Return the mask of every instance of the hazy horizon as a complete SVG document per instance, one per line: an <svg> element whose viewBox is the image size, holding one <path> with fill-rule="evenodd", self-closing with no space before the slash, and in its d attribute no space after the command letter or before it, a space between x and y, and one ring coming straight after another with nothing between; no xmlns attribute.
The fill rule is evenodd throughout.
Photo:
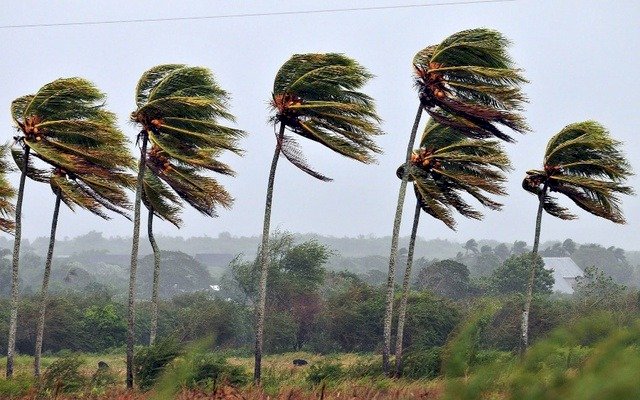
<svg viewBox="0 0 640 400"><path fill-rule="evenodd" d="M232 210L219 210L220 218L208 219L186 209L182 231L159 221L154 228L157 235L191 237L202 236L217 237L222 231L243 237L261 232L267 174L274 147L273 127L268 124L268 103L276 70L294 53L317 52L341 52L353 57L377 76L364 90L376 100L386 134L377 141L384 150L377 165L359 165L314 144L301 143L312 166L334 179L333 183L319 183L281 159L275 184L272 228L296 232L315 232L336 237L390 236L399 183L394 170L403 161L406 142L418 104L412 78L411 59L416 52L456 31L483 26L499 30L513 42L510 53L531 83L523 87L530 100L525 113L533 131L505 147L515 167L509 176L508 197L497 199L505 204L502 212L485 211L485 221L466 220L457 214L457 233L424 214L418 236L462 242L474 237L507 242L522 240L532 243L537 200L519 187L526 170L539 167L547 140L567 124L592 118L606 125L614 138L625 142L624 150L637 172L640 155L637 134L640 118L633 105L640 104L640 82L634 69L640 62L640 41L637 34L640 17L640 3L632 2L609 3L593 1L517 1L360 11L165 22L23 28L10 28L6 25L181 17L394 5L417 3L401 1L337 1L285 3L274 1L219 2L203 1L117 1L47 3L14 0L0 16L0 39L4 56L0 61L0 121L5 130L0 142L9 141L14 132L8 110L11 100L34 91L58 77L81 76L91 80L108 95L107 106L118 115L120 126L133 143L136 132L127 119L134 107L133 92L140 75L154 65L173 62L210 67L220 85L232 95L231 108L238 120L234 126L249 132L239 145L247 151L243 158L226 155L222 158L236 170L237 178L222 177L218 179L237 200ZM575 221L559 221L545 214L541 242L571 238L580 243L598 243L632 250L639 249L640 198L622 198L628 224L623 227L587 214L563 200L580 218ZM48 235L54 198L48 186L27 181L24 207L23 236L32 239ZM62 206L57 236L62 239L96 231L119 237L131 236L132 224L117 216L106 222L81 210L74 214ZM409 235L414 199L408 190L401 235ZM640 189L640 179L635 175L628 183ZM18 175L13 173L10 180L17 185Z"/></svg>

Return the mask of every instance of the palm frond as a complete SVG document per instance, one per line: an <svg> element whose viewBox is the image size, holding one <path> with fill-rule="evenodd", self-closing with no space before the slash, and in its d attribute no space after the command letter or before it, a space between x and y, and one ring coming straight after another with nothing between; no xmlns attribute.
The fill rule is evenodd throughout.
<svg viewBox="0 0 640 400"><path fill-rule="evenodd" d="M436 45L429 46L417 53L413 60L420 100L424 108L437 122L460 130L464 134L473 138L488 138L495 137L509 142L514 140L499 128L503 126L520 133L524 133L529 130L524 118L520 113L527 99L521 90L521 85L527 82L521 70L517 69L507 52L510 42L498 31L481 28L462 31L452 35Z"/></svg>
<svg viewBox="0 0 640 400"><path fill-rule="evenodd" d="M179 215L182 208L181 199L205 215L216 216L216 206L230 207L232 197L214 179L199 173L204 170L233 176L234 172L229 166L217 159L225 150L241 155L242 151L238 145L238 140L245 136L245 132L224 125L220 120L235 121L229 110L229 96L217 83L208 69L175 64L156 66L143 74L136 90L137 109L132 114L132 120L140 125L152 144L146 157L150 173L145 175L143 201L159 218L167 220L179 227L181 223Z"/></svg>
<svg viewBox="0 0 640 400"><path fill-rule="evenodd" d="M8 145L0 146L0 230L4 232L12 234L14 232L15 226L14 218L15 208L12 201L16 194L15 190L7 179L7 173L11 171L11 168L6 159L8 147Z"/></svg>
<svg viewBox="0 0 640 400"><path fill-rule="evenodd" d="M456 229L452 209L468 218L480 219L484 216L472 206L464 197L470 196L483 206L493 210L501 210L501 205L486 195L505 195L506 172L511 168L509 159L498 141L483 141L470 139L454 128L429 120L421 139L420 148L414 151L409 164L409 181L413 183L418 202L424 211L443 222L452 229ZM402 165L396 173L401 178L406 166Z"/></svg>
<svg viewBox="0 0 640 400"><path fill-rule="evenodd" d="M539 196L544 196L544 209L550 214L562 219L573 219L578 218L565 208L557 205L554 198L548 195L547 191L564 194L579 207L592 214L619 223L625 223L619 195L630 195L634 193L633 189L624 183L632 173L631 167L621 149L621 143L613 139L602 125L592 120L568 125L550 139L545 152L543 170L529 171L522 185L525 189Z"/></svg>
<svg viewBox="0 0 640 400"><path fill-rule="evenodd" d="M272 123L283 123L288 130L322 145L346 157L365 163L375 163L374 154L383 152L375 143L374 137L382 133L379 127L380 119L375 110L375 104L372 98L359 91L372 76L366 69L353 60L341 54L333 53L322 54L295 54L280 69L275 77L271 105L273 112ZM328 180L325 176L317 173L304 162L294 162L305 159L297 145L294 150L284 155L299 168L317 179Z"/></svg>
<svg viewBox="0 0 640 400"><path fill-rule="evenodd" d="M129 151L127 139L117 126L115 115L104 109L105 95L90 82L81 78L61 78L45 85L35 94L21 97L13 101L11 109L12 116L21 135L16 139L20 146L12 149L13 158L17 165L22 169L25 147L30 149L30 158L26 174L30 179L50 184L55 193L60 193L62 200L71 208L79 206L103 218L107 218L106 209L128 217L126 212L130 207L125 190L133 187L132 178L129 172L135 165L134 160ZM37 168L33 160L40 160L54 170Z"/></svg>

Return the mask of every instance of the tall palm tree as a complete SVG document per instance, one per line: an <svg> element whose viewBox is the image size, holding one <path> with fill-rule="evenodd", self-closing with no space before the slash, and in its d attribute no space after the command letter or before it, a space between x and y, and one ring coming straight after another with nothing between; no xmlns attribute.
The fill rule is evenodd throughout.
<svg viewBox="0 0 640 400"><path fill-rule="evenodd" d="M154 144L147 155L148 176L145 180L145 191L143 195L143 201L149 212L148 217L148 237L154 253L154 269L152 289L152 316L151 321L150 344L154 343L157 332L159 279L160 269L160 253L153 234L153 219L155 215L174 224L179 227L181 221L178 214L181 206L180 198L204 215L211 217L217 217L216 208L220 206L229 209L234 201L228 192L213 178L203 175L199 171L205 169L204 161L190 161L186 144L176 149L177 153L187 151L187 156L180 159L173 157L159 146ZM238 154L242 153L235 142L245 133L239 130L220 126L214 118L208 121L201 120L200 123L207 123L206 131L198 132L202 135L216 135L215 140L207 144L213 149L218 148L218 152L225 149L230 150ZM208 168L226 175L234 175L233 170L219 161L212 155L209 161ZM234 118L228 113L227 119ZM221 98L227 93L220 93Z"/></svg>
<svg viewBox="0 0 640 400"><path fill-rule="evenodd" d="M529 129L520 114L525 98L519 87L527 81L506 52L510 42L500 33L491 29L478 28L455 33L436 45L429 46L417 53L413 60L416 88L418 92L419 104L406 151L405 164L409 163L422 112L426 111L435 121L458 130L464 135L473 138L497 138L507 141L513 141L508 134L501 130L501 126L523 133ZM404 174L401 181L392 232L386 295L383 337L383 372L388 375L390 369L389 358L390 354L395 276L399 235L408 176Z"/></svg>
<svg viewBox="0 0 640 400"><path fill-rule="evenodd" d="M421 140L419 149L412 152L410 162L400 167L396 174L401 179L408 164L408 180L413 183L414 191L417 199L403 282L401 301L398 314L398 323L396 347L396 376L400 376L402 365L403 335L416 235L421 211L425 212L455 231L456 224L452 211L456 211L467 218L480 219L484 216L472 207L462 196L467 195L477 200L480 204L493 210L499 210L502 205L489 198L486 194L506 195L504 184L506 180L505 172L510 169L509 159L498 141L470 139L457 130L430 120L427 124Z"/></svg>
<svg viewBox="0 0 640 400"><path fill-rule="evenodd" d="M11 234L14 234L15 226L14 218L15 210L15 206L13 205L12 200L16 195L16 191L11 185L6 176L6 174L12 170L6 160L6 156L8 148L7 146L0 146L0 231Z"/></svg>
<svg viewBox="0 0 640 400"><path fill-rule="evenodd" d="M537 214L531 267L522 315L521 336L521 354L528 348L529 315L535 278L535 260L538 251L543 211L562 220L570 220L578 218L566 208L558 204L557 199L550 193L554 192L565 195L579 207L591 214L619 224L626 223L620 205L619 194L631 195L635 192L631 187L625 186L625 182L632 173L631 167L621 150L621 142L614 140L604 126L592 120L568 125L549 140L544 154L542 170L528 170L522 185L525 190L537 196L539 203Z"/></svg>
<svg viewBox="0 0 640 400"><path fill-rule="evenodd" d="M155 181L157 191L159 180L167 184L177 195L199 211L208 215L215 215L216 205L230 206L231 196L213 179L201 174L202 171L211 171L232 176L233 171L225 164L215 158L225 150L240 153L235 141L243 135L242 131L220 125L218 119L233 121L233 117L228 111L228 94L218 86L209 70L201 67L191 67L179 64L158 65L145 72L139 81L136 90L136 109L130 117L141 129L137 139L141 147L134 210L134 225L129 288L127 350L127 388L133 388L134 303L139 237L141 198L145 196L152 212L149 219L151 225L154 215L169 219L169 215L163 211L158 203L154 204L151 190L147 190L150 180L145 178L147 169L159 179ZM152 147L147 152L149 140Z"/></svg>
<svg viewBox="0 0 640 400"><path fill-rule="evenodd" d="M37 170L33 165L32 158L38 159L70 176L90 175L102 180L117 179L108 174L109 169L130 163L130 156L109 147L118 140L114 135L114 115L103 110L104 95L90 82L80 77L58 79L45 85L36 94L20 97L11 103L11 114L18 131L15 141L19 146L12 150L14 158L20 167L21 175L16 208L16 222L12 272L11 308L8 340L7 377L11 377L13 373L17 319L19 257L21 234L21 213L25 182L28 175L35 179L46 179L41 170ZM99 150L91 146L104 143L105 149Z"/></svg>
<svg viewBox="0 0 640 400"><path fill-rule="evenodd" d="M274 153L269 174L260 255L261 272L259 290L259 299L256 309L256 329L254 381L260 383L267 279L269 260L269 234L273 189L277 164L280 154L298 168L317 179L327 182L331 179L312 169L307 163L293 135L285 135L286 130L316 142L346 157L365 163L375 162L372 153L381 153L381 149L375 144L373 137L382 133L379 128L380 120L376 113L373 99L358 90L373 76L366 69L353 60L341 54L325 53L321 54L295 54L281 67L276 76L270 105L274 113L271 120L275 126L279 125Z"/></svg>
<svg viewBox="0 0 640 400"><path fill-rule="evenodd" d="M73 150L58 149L57 160L46 160L54 167L51 172L37 168L30 160L25 175L35 181L49 183L55 195L55 199L50 238L40 295L39 316L36 332L34 371L36 377L40 376L41 358L49 281L54 249L60 204L63 201L71 210L78 206L105 219L110 219L104 210L110 210L125 216L126 210L131 208L124 188L133 188L133 177L125 172L133 167L133 160L127 147L127 139L117 127L115 116L107 111L101 109L101 112L81 120L72 120L70 124L58 126L55 135L64 135L66 143L75 146ZM23 147L13 150L13 158L22 171L25 156ZM78 106L103 108L104 95L93 104L87 103ZM66 161L68 165L73 165L73 170L68 171L57 165L60 160ZM47 125L43 125L40 129L45 136L52 136ZM118 165L113 160L124 163ZM70 155L72 159L67 160Z"/></svg>

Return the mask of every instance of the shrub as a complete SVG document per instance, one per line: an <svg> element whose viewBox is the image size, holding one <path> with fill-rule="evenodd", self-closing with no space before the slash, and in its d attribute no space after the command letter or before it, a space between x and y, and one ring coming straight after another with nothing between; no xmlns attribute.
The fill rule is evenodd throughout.
<svg viewBox="0 0 640 400"><path fill-rule="evenodd" d="M215 385L222 383L238 387L247 384L250 379L247 373L242 367L228 364L227 360L223 356L210 353L205 353L195 357L192 362L194 367L193 376L191 380L195 386L206 386Z"/></svg>
<svg viewBox="0 0 640 400"><path fill-rule="evenodd" d="M181 349L179 344L173 337L156 342L154 345L142 348L137 351L134 358L134 370L139 387L143 390L147 390L152 386L168 364L181 354Z"/></svg>
<svg viewBox="0 0 640 400"><path fill-rule="evenodd" d="M442 347L433 347L429 349L419 349L413 350L409 349L403 356L402 372L402 376L410 379L433 378L437 377L440 374L442 361Z"/></svg>
<svg viewBox="0 0 640 400"><path fill-rule="evenodd" d="M317 364L311 365L307 377L307 381L315 385L325 382L338 381L343 377L343 370L341 365L339 364L328 362L325 362Z"/></svg>
<svg viewBox="0 0 640 400"><path fill-rule="evenodd" d="M34 381L32 377L28 375L18 375L11 379L0 379L0 398L5 399L21 398L27 395L29 391L34 385Z"/></svg>
<svg viewBox="0 0 640 400"><path fill-rule="evenodd" d="M86 379L79 370L80 366L84 364L85 361L77 355L71 355L60 358L52 363L45 371L42 378L42 384L41 388L46 394L55 396L58 393L70 393L75 392L84 387L86 383Z"/></svg>

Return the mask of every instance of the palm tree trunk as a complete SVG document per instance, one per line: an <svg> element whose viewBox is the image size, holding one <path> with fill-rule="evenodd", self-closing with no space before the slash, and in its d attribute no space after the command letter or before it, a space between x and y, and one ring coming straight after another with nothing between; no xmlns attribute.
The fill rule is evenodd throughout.
<svg viewBox="0 0 640 400"><path fill-rule="evenodd" d="M153 345L156 339L158 322L158 295L159 287L160 265L160 254L153 232L153 210L150 207L148 217L148 235L149 241L153 250L154 260L151 306L151 318L150 339L149 344Z"/></svg>
<svg viewBox="0 0 640 400"><path fill-rule="evenodd" d="M391 249L389 263L388 277L386 291L386 302L384 320L383 343L383 371L387 376L390 372L389 357L390 359L391 331L393 308L395 271L400 228L408 178L408 172L409 168L405 168L400 187L399 192L391 240ZM405 163L409 163L414 144L417 131L421 117L422 111L422 105L420 105L415 118L406 152Z"/></svg>
<svg viewBox="0 0 640 400"><path fill-rule="evenodd" d="M145 171L148 136L147 131L142 132L142 143L138 174L134 207L134 226L133 231L129 286L128 301L128 320L126 356L127 360L126 383L128 389L133 389L133 363L135 334L134 330L135 318L135 311L134 306L136 277L138 257L141 203L141 193L143 189L143 180Z"/></svg>
<svg viewBox="0 0 640 400"><path fill-rule="evenodd" d="M15 228L14 245L12 261L12 276L11 289L10 316L7 351L6 378L12 378L13 375L17 326L18 300L19 266L19 259L21 239L21 219L24 190L26 178L26 172L28 168L28 162L30 150L29 146L25 145L22 172L20 178L16 207L15 218Z"/></svg>
<svg viewBox="0 0 640 400"><path fill-rule="evenodd" d="M61 199L61 194L59 190L57 191L52 221L49 245L46 260L40 296L40 301L39 316L37 326L34 362L34 375L36 378L40 378L41 360L41 355L43 344L43 340L48 289L50 277L51 267L54 250L56 232Z"/></svg>
<svg viewBox="0 0 640 400"><path fill-rule="evenodd" d="M539 206L537 212L535 234L533 248L531 255L531 261L530 274L527 286L527 291L522 313L521 332L520 355L523 356L529 344L529 317L532 300L535 277L535 268L538 251L541 229L541 224L543 211L544 199L547 188L546 182L543 187L542 191L539 195Z"/></svg>
<svg viewBox="0 0 640 400"><path fill-rule="evenodd" d="M409 247L407 257L407 263L403 279L402 296L398 312L398 321L395 356L396 365L395 376L400 378L402 367L402 357L404 333L404 328L406 316L408 297L410 290L410 282L414 251L421 210L420 204L417 200Z"/></svg>
<svg viewBox="0 0 640 400"><path fill-rule="evenodd" d="M256 385L260 384L261 376L261 364L263 345L264 324L266 304L266 294L269 263L269 238L273 191L277 165L281 149L281 144L284 137L285 128L285 124L281 123L268 180L262 238L260 252L260 262L261 272L259 288L259 299L256 311L256 336L255 340L254 381Z"/></svg>

